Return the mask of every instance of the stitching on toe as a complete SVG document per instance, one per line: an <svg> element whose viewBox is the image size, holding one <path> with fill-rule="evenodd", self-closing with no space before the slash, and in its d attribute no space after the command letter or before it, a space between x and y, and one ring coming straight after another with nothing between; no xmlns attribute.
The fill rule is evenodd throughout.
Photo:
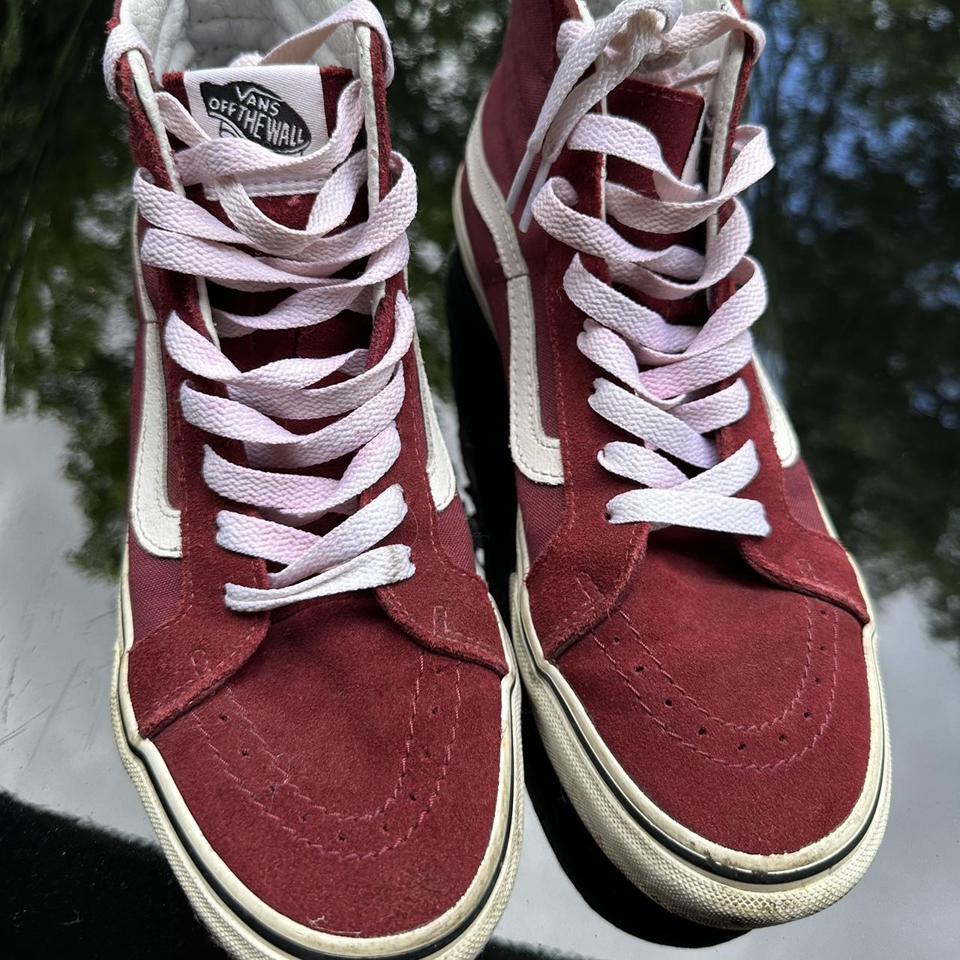
<svg viewBox="0 0 960 960"><path fill-rule="evenodd" d="M807 634L804 668L796 690L792 699L778 716L755 724L738 724L715 715L707 709L677 681L650 647L643 639L639 631L622 607L616 612L627 624L634 638L655 664L658 671L679 694L707 719L729 729L745 733L759 733L771 726L781 723L797 707L808 684L811 671L813 655L813 621L811 615L809 598L805 598L806 602ZM578 584L583 592L589 597L589 591L578 576Z"/></svg>
<svg viewBox="0 0 960 960"><path fill-rule="evenodd" d="M729 768L751 770L758 772L769 772L799 760L814 748L831 720L836 697L838 664L839 624L836 608L833 612L834 641L833 648L833 663L831 683L831 691L824 717L810 742L800 750L789 756L762 764L753 762L745 763L729 761L705 750L669 728L665 722L654 712L634 685L631 678L624 672L594 631L590 635L623 683L631 693L644 713L655 723L661 732L686 748L710 761ZM808 609L808 619L811 603L809 597L805 599ZM812 619L810 619L810 628L812 633Z"/></svg>
<svg viewBox="0 0 960 960"><path fill-rule="evenodd" d="M443 761L430 795L414 821L405 832L379 848L345 853L335 847L326 846L321 842L313 839L291 826L269 808L235 773L230 762L213 740L213 736L195 712L191 715L209 747L227 775L258 810L260 814L271 820L296 841L322 855L330 856L341 861L364 861L377 858L399 847L408 841L422 824L438 800L448 773L454 747L457 741L462 701L460 668L458 664L455 668L455 688L456 700L450 735L445 748Z"/></svg>
<svg viewBox="0 0 960 960"><path fill-rule="evenodd" d="M414 724L421 692L421 683L425 669L424 656L419 656L419 671L415 683L415 690L411 702L411 710L400 772L392 791L380 807L370 813L353 814L331 809L300 787L280 757L271 750L255 725L235 695L231 686L225 687L225 692L239 712L250 732L260 743L277 771L283 775L282 785L290 788L297 797L310 805L309 809L343 822L368 822L382 815L397 799L408 772L408 762L414 738Z"/></svg>
<svg viewBox="0 0 960 960"><path fill-rule="evenodd" d="M738 724L719 717L711 713L673 677L653 651L644 641L639 632L622 608L618 612L628 625L636 640L653 661L658 670L676 691L706 718L722 726L741 732L760 732L773 725L781 723L799 704L803 694L808 685L812 664L813 640L813 624L810 614L810 602L807 598L807 635L804 668L796 690L792 699L778 716L755 724Z"/></svg>

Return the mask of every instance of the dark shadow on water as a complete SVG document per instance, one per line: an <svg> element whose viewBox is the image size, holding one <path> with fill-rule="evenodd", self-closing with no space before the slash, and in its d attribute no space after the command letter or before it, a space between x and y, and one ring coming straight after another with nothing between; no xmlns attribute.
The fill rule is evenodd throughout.
<svg viewBox="0 0 960 960"><path fill-rule="evenodd" d="M743 935L743 932L720 930L693 923L671 913L641 893L605 856L581 821L554 772L538 732L529 704L525 703L523 719L523 737L526 786L540 823L562 868L583 898L596 913L624 932L653 943L684 948L703 948L726 942Z"/></svg>
<svg viewBox="0 0 960 960"><path fill-rule="evenodd" d="M197 920L158 847L25 803L0 791L0 909L0 942L5 960L43 960L77 958L84 960L223 960L227 956ZM521 960L557 956L554 952L492 941L482 954L483 960Z"/></svg>
<svg viewBox="0 0 960 960"><path fill-rule="evenodd" d="M174 957L204 960L225 957L197 921L158 848L23 803L6 794L0 794L0 859L5 867L0 873L0 942L5 956L13 960L47 960L52 957L115 958L137 957L141 960L169 960Z"/></svg>

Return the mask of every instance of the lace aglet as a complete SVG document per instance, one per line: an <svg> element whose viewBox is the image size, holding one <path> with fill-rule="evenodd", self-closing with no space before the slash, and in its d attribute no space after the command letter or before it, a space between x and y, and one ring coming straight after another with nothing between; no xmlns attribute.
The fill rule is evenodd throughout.
<svg viewBox="0 0 960 960"><path fill-rule="evenodd" d="M519 222L519 228L521 232L527 232L531 223L534 203L548 176L551 164L545 158L541 158L541 161L526 201L522 215Z"/></svg>
<svg viewBox="0 0 960 960"><path fill-rule="evenodd" d="M525 233L529 228L532 218L532 206L530 200L528 199L518 225L520 232Z"/></svg>
<svg viewBox="0 0 960 960"><path fill-rule="evenodd" d="M506 203L508 213L512 215L515 211L521 193L532 165L535 153L528 144L520 165L517 170L507 198Z"/></svg>

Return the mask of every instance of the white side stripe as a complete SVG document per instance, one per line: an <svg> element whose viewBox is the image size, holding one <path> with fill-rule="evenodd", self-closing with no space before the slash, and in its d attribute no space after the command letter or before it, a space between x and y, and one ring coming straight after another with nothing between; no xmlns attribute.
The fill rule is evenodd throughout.
<svg viewBox="0 0 960 960"><path fill-rule="evenodd" d="M480 104L467 142L466 171L471 196L494 241L500 263L506 276L510 333L510 443L514 461L523 474L535 482L559 486L563 481L563 468L559 439L546 434L542 425L537 364L536 333L531 282L504 199L484 158L480 120L484 106ZM462 248L469 247L465 232L458 238ZM465 256L465 265L473 257ZM476 287L477 278L471 278Z"/></svg>
<svg viewBox="0 0 960 960"><path fill-rule="evenodd" d="M182 556L180 513L169 501L167 486L167 409L159 324L144 286L139 257L135 249L136 295L143 314L143 336L141 410L131 485L130 522L139 544L154 556L177 558Z"/></svg>
<svg viewBox="0 0 960 960"><path fill-rule="evenodd" d="M764 367L755 352L754 360L759 382L766 407L777 454L784 468L792 467L800 457L799 441L791 422Z"/></svg>
<svg viewBox="0 0 960 960"><path fill-rule="evenodd" d="M421 403L426 441L426 465L431 493L436 509L440 512L451 503L456 493L456 479L452 463L438 421L420 349L419 336L414 334L414 348L417 364Z"/></svg>
<svg viewBox="0 0 960 960"><path fill-rule="evenodd" d="M558 485L564 481L559 439L545 434L540 413L539 382L536 359L536 334L531 287L526 266L506 204L484 156L480 121L483 105L482 101L477 110L467 143L465 168L471 197L494 242L507 285L511 348L510 377L511 447L515 463L524 475L537 482ZM787 414L759 358L753 354L778 456L785 468L796 463L800 455L799 441ZM460 199L460 179L458 175L454 199L454 222L465 271L489 321L490 317L468 237Z"/></svg>

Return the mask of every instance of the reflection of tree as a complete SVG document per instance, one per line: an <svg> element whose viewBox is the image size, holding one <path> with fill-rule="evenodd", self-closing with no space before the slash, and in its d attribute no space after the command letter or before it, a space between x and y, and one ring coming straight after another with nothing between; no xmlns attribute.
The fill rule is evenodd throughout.
<svg viewBox="0 0 960 960"><path fill-rule="evenodd" d="M381 3L398 59L398 73L390 95L395 147L414 163L419 183L419 213L412 235L411 287L416 296L419 328L425 340L424 351L434 389L445 397L450 395L449 373L446 361L447 339L440 326L443 316L443 266L453 241L451 202L454 179L473 113L497 57L503 19L508 4L492 6L472 0L433 0L415 3L408 0Z"/></svg>
<svg viewBox="0 0 960 960"><path fill-rule="evenodd" d="M101 574L114 569L119 559L126 484L126 457L131 331L127 321L128 269L125 241L127 168L126 147L118 135L119 113L106 107L97 65L103 40L103 16L101 4L38 4L14 0L8 6L0 44L0 196L0 260L6 272L0 278L0 311L4 357L4 406L13 413L30 410L58 418L69 432L66 474L75 483L88 524L88 537L74 556L82 568Z"/></svg>
<svg viewBox="0 0 960 960"><path fill-rule="evenodd" d="M755 205L756 251L767 269L773 303L763 327L775 352L786 361L782 379L808 457L848 542L866 562L882 591L913 584L930 590L940 632L955 637L960 627L960 501L960 321L960 247L956 226L960 212L960 65L954 14L930 0L895 0L872 4L834 4L811 0L763 0L754 13L771 35L753 91L753 107L770 129L779 169L761 186Z"/></svg>
<svg viewBox="0 0 960 960"><path fill-rule="evenodd" d="M780 166L756 195L757 250L768 271L773 305L761 328L772 349L787 362L782 377L809 458L842 528L882 588L929 583L946 632L960 625L955 589L960 561L960 518L955 491L960 485L960 282L956 225L960 211L960 66L953 15L931 0L888 0L872 4L838 4L815 0L758 0L757 14L772 39L757 76L752 102L770 127ZM0 245L0 299L7 408L55 415L70 431L67 473L75 482L91 530L77 557L86 569L105 572L115 563L123 522L131 329L125 236L128 170L119 114L105 102L96 66L103 40L101 4L41 4L10 0L0 27ZM432 380L442 394L448 393L440 273L452 237L449 196L472 111L495 59L503 14L473 0L398 0L381 4L396 45L399 70L390 98L396 144L419 171L420 202L411 272Z"/></svg>

